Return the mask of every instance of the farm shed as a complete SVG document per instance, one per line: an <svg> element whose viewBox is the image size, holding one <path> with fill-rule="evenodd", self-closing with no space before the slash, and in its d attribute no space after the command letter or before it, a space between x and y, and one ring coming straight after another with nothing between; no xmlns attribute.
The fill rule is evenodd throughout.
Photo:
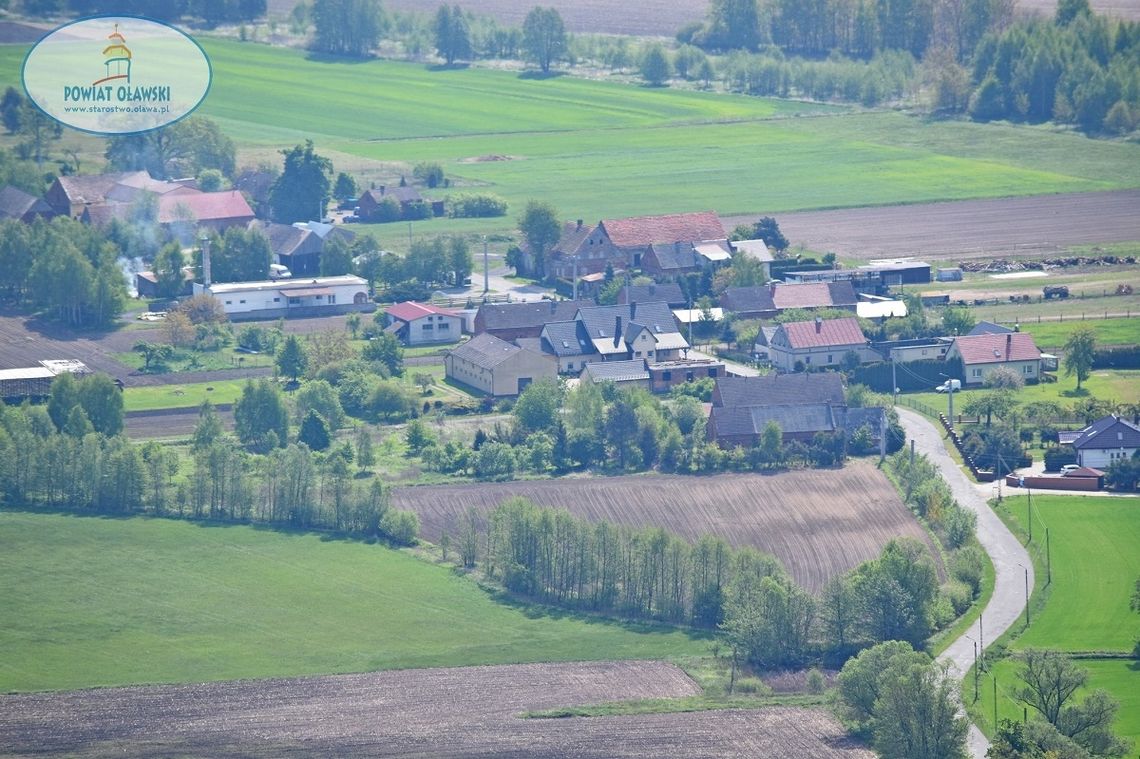
<svg viewBox="0 0 1140 759"><path fill-rule="evenodd" d="M678 360L648 365L650 389L656 393L666 393L674 386L706 378L719 379L724 378L727 374L724 363L711 360Z"/></svg>
<svg viewBox="0 0 1140 759"><path fill-rule="evenodd" d="M445 358L445 372L447 378L469 386L484 394L497 397L518 395L534 380L557 377L557 365L554 358L507 342L488 334L480 334L449 352Z"/></svg>
<svg viewBox="0 0 1140 759"><path fill-rule="evenodd" d="M620 387L633 387L648 388L650 375L644 359L632 360L610 361L592 363L587 365L580 375L581 381L590 381L596 384L611 382Z"/></svg>
<svg viewBox="0 0 1140 759"><path fill-rule="evenodd" d="M285 317L322 316L374 310L375 306L369 298L367 282L362 278L352 275L301 280L278 280L213 284L206 286L195 283L194 294L205 293L212 295L220 301L227 315L234 320L275 319Z"/></svg>
<svg viewBox="0 0 1140 759"><path fill-rule="evenodd" d="M67 372L79 375L89 374L90 370L82 361L66 359L67 360L42 360L39 366L7 369L0 370L0 399L6 402L17 402L26 399L40 399L50 396L52 382L57 375Z"/></svg>

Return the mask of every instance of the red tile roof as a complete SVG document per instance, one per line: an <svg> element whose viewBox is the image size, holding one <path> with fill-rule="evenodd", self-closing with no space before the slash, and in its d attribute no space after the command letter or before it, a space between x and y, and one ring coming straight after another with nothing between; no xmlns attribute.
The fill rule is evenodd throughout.
<svg viewBox="0 0 1140 759"><path fill-rule="evenodd" d="M781 326L786 335L789 346L794 349L865 344L868 340L861 331L857 318L850 318L785 323Z"/></svg>
<svg viewBox="0 0 1140 759"><path fill-rule="evenodd" d="M1041 353L1035 344L1031 335L1027 333L1009 333L1005 334L987 334L960 336L955 339L955 345L965 365L978 364L1003 363L1011 361L1027 361L1040 359Z"/></svg>
<svg viewBox="0 0 1140 759"><path fill-rule="evenodd" d="M601 221L613 245L620 247L643 247L655 243L691 242L726 239L727 235L719 218L715 212L706 212L636 217Z"/></svg>
<svg viewBox="0 0 1140 759"><path fill-rule="evenodd" d="M396 304L385 309L385 313L405 322L409 322L433 314L458 317L457 313L429 304L425 304L409 301Z"/></svg>
<svg viewBox="0 0 1140 759"><path fill-rule="evenodd" d="M778 309L811 308L825 307L833 305L831 294L827 283L797 283L795 284L778 284L773 286L772 290L774 306Z"/></svg>
<svg viewBox="0 0 1140 759"><path fill-rule="evenodd" d="M197 222L234 219L254 219L254 214L241 192L234 190L226 191L183 195L178 193L165 194L159 198L158 222L165 224L181 221L180 206L187 208Z"/></svg>

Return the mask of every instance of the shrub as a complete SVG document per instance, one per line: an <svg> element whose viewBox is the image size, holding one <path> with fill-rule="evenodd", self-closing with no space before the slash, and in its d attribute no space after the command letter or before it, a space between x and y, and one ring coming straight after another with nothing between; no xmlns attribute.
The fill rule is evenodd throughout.
<svg viewBox="0 0 1140 759"><path fill-rule="evenodd" d="M976 514L959 506L954 502L947 508L943 518L945 528L947 546L953 549L963 546L975 532L977 520Z"/></svg>
<svg viewBox="0 0 1140 759"><path fill-rule="evenodd" d="M460 194L448 199L448 215L454 218L480 218L505 216L509 207L505 200L494 194Z"/></svg>
<svg viewBox="0 0 1140 759"><path fill-rule="evenodd" d="M950 604L954 611L955 615L960 615L968 609L972 602L974 597L970 587L965 583L955 580L951 580L942 586L942 595Z"/></svg>
<svg viewBox="0 0 1140 759"><path fill-rule="evenodd" d="M394 509L388 509L380 521L379 530L392 541L401 545L414 545L417 541L418 532L420 527L418 517L414 512Z"/></svg>
<svg viewBox="0 0 1140 759"><path fill-rule="evenodd" d="M952 554L950 569L953 577L971 588L975 596L980 592L984 575L986 558L980 547L976 545L969 545L961 548Z"/></svg>
<svg viewBox="0 0 1140 759"><path fill-rule="evenodd" d="M740 693L766 696L772 694L773 690L758 677L747 676L736 679L734 690Z"/></svg>
<svg viewBox="0 0 1140 759"><path fill-rule="evenodd" d="M1046 471L1058 471L1063 465L1076 463L1076 455L1075 451L1068 447L1062 447L1058 446L1047 449L1044 453L1044 462Z"/></svg>
<svg viewBox="0 0 1140 759"><path fill-rule="evenodd" d="M813 667L807 674L806 684L808 692L814 694L822 694L826 686L826 681L823 675L818 669Z"/></svg>

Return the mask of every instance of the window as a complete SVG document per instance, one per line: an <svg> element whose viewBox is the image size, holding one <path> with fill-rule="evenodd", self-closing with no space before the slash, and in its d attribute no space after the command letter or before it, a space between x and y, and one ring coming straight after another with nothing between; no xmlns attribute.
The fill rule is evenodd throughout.
<svg viewBox="0 0 1140 759"><path fill-rule="evenodd" d="M926 356L928 352L927 349L922 349L921 354L922 356Z"/></svg>
<svg viewBox="0 0 1140 759"><path fill-rule="evenodd" d="M662 373L662 380L665 382L671 382L671 371L667 370Z"/></svg>
<svg viewBox="0 0 1140 759"><path fill-rule="evenodd" d="M274 303L276 303L280 302L280 297L274 297L273 300Z"/></svg>
<svg viewBox="0 0 1140 759"><path fill-rule="evenodd" d="M833 363L833 354L828 354L827 357L827 363L829 364Z"/></svg>
<svg viewBox="0 0 1140 759"><path fill-rule="evenodd" d="M638 358L642 357L642 352L640 351L635 351L635 357Z"/></svg>
<svg viewBox="0 0 1140 759"><path fill-rule="evenodd" d="M291 305L299 305L302 300L298 297L289 297L287 302Z"/></svg>
<svg viewBox="0 0 1140 759"><path fill-rule="evenodd" d="M225 303L225 305L232 305L232 301L228 300L226 300Z"/></svg>
<svg viewBox="0 0 1140 759"><path fill-rule="evenodd" d="M446 323L441 323L438 325L440 331L449 331L450 327L450 324Z"/></svg>
<svg viewBox="0 0 1140 759"><path fill-rule="evenodd" d="M717 368L713 367L707 370L708 377L713 378L717 378Z"/></svg>
<svg viewBox="0 0 1140 759"><path fill-rule="evenodd" d="M1032 365L1025 365L1023 368L1023 373L1027 375L1034 374Z"/></svg>
<svg viewBox="0 0 1140 759"><path fill-rule="evenodd" d="M239 299L239 304L244 304L247 302L243 299L241 299L240 301Z"/></svg>
<svg viewBox="0 0 1140 759"><path fill-rule="evenodd" d="M328 298L328 303L331 305L336 303L336 298L335 294L331 294Z"/></svg>
<svg viewBox="0 0 1140 759"><path fill-rule="evenodd" d="M433 331L434 329L434 325L432 324L424 324L421 329L425 332Z"/></svg>
<svg viewBox="0 0 1140 759"><path fill-rule="evenodd" d="M806 356L804 361L806 365L811 363L811 356L809 355L810 356Z"/></svg>
<svg viewBox="0 0 1140 759"><path fill-rule="evenodd" d="M981 369L977 368L972 369L972 374L971 376L976 378L981 376Z"/></svg>
<svg viewBox="0 0 1140 759"><path fill-rule="evenodd" d="M694 379L694 372L692 371L687 371L686 374L686 381L693 381Z"/></svg>

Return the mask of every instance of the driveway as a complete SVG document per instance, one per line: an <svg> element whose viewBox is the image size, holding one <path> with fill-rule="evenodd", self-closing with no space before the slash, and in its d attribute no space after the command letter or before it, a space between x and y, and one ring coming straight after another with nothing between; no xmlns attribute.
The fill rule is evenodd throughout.
<svg viewBox="0 0 1140 759"><path fill-rule="evenodd" d="M979 488L950 457L943 443L942 431L926 418L911 410L897 407L898 414L909 439L914 441L916 450L926 455L938 466L958 503L977 514L977 534L979 541L992 560L995 569L996 581L993 596L983 611L978 625L952 643L938 659L949 664L954 675L960 681L973 663L974 641L979 640L984 645L993 641L1020 620L1025 608L1025 585L1027 568L1029 586L1033 588L1034 578L1033 566L1025 549L987 504L990 484ZM978 759L983 759L990 743L976 726L971 725L968 740L970 754Z"/></svg>

